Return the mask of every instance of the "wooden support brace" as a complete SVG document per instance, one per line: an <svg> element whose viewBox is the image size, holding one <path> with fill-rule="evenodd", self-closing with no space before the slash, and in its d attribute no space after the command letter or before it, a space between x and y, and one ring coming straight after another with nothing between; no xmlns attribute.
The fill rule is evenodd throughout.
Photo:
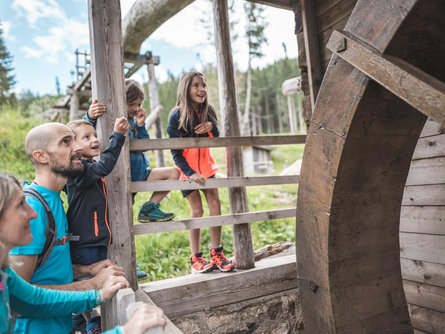
<svg viewBox="0 0 445 334"><path fill-rule="evenodd" d="M165 222L152 222L148 224L138 224L134 226L134 234L149 234L182 230L188 230L193 229L227 225L235 225L244 224L252 222L269 220L295 217L296 209L295 207L293 208L264 211L241 213L229 215L211 216L210 217L194 218L182 220Z"/></svg>
<svg viewBox="0 0 445 334"><path fill-rule="evenodd" d="M445 83L442 82L408 63L400 59L393 57L385 56L370 47L359 42L337 31L334 31L326 47L397 96L421 112L430 117L440 124L445 129Z"/></svg>
<svg viewBox="0 0 445 334"><path fill-rule="evenodd" d="M229 137L209 138L200 137L192 138L181 138L159 139L138 139L130 141L130 151L140 150L144 151L158 149L180 149L187 148L210 147L250 146L261 145L275 145L298 144L304 144L306 139L306 135L290 135L286 136L254 136L250 137L238 136Z"/></svg>
<svg viewBox="0 0 445 334"><path fill-rule="evenodd" d="M282 176L268 176L246 177L211 178L206 180L206 184L203 186L189 180L169 180L147 181L142 181L132 182L130 187L131 192L156 191L184 190L199 189L209 189L225 187L254 186L268 185L289 184L298 183L299 179L299 175L284 175Z"/></svg>

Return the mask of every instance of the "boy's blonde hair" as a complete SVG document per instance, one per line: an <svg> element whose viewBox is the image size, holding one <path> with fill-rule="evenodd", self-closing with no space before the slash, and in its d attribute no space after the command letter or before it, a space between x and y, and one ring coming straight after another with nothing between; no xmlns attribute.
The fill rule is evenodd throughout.
<svg viewBox="0 0 445 334"><path fill-rule="evenodd" d="M94 127L89 121L82 119L78 120L75 120L68 123L67 125L73 132L75 136L77 136L77 132L79 127L83 125L87 125L93 127L94 129Z"/></svg>

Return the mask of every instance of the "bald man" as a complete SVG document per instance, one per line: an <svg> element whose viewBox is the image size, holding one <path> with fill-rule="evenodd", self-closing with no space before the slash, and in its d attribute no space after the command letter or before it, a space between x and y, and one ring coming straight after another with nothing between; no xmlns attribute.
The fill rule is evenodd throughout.
<svg viewBox="0 0 445 334"><path fill-rule="evenodd" d="M32 184L24 186L32 188L39 192L49 205L56 223L58 245L54 246L48 259L41 267L36 268L38 256L42 251L46 240L45 233L47 222L47 216L43 206L35 197L27 196L26 201L37 213L38 217L31 221L31 232L34 240L26 246L14 248L10 253L14 260L14 269L22 278L31 283L46 288L62 290L85 290L102 288L105 279L110 275L124 276L123 269L115 265L109 260L102 261L88 266L72 266L69 250L69 242L64 242L69 237L67 220L60 194L66 184L68 177L80 174L84 170L81 161L80 146L75 142L73 132L66 126L60 123L47 123L34 128L26 135L25 146L26 153L35 169L35 178ZM19 317L15 323L14 333L45 334L52 333L71 334L72 326L71 314L42 319ZM95 277L81 281L73 282L73 277L77 278L89 275Z"/></svg>

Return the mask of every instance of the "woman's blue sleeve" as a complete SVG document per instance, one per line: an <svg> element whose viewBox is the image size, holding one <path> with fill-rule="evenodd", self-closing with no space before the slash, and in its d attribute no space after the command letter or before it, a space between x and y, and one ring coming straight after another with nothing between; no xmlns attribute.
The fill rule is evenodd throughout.
<svg viewBox="0 0 445 334"><path fill-rule="evenodd" d="M79 314L85 311L93 308L99 304L94 290L84 291L65 291L45 289L31 285L16 274L11 268L6 271L9 276L8 283L10 298L10 305L11 309L21 315L35 318L44 317L52 317L75 313Z"/></svg>
<svg viewBox="0 0 445 334"><path fill-rule="evenodd" d="M116 327L105 332L102 333L104 334L124 334L124 332L122 326L116 326Z"/></svg>

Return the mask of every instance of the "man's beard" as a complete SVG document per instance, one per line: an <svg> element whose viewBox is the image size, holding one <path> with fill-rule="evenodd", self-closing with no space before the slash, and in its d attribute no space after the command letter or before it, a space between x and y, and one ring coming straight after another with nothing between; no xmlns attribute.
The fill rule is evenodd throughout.
<svg viewBox="0 0 445 334"><path fill-rule="evenodd" d="M64 166L56 162L51 166L51 171L55 173L63 176L68 178L70 177L74 177L82 174L84 170L84 167L82 163L79 163L75 165L73 164L73 160L80 157L76 154L72 156L71 156L69 165L68 166Z"/></svg>

